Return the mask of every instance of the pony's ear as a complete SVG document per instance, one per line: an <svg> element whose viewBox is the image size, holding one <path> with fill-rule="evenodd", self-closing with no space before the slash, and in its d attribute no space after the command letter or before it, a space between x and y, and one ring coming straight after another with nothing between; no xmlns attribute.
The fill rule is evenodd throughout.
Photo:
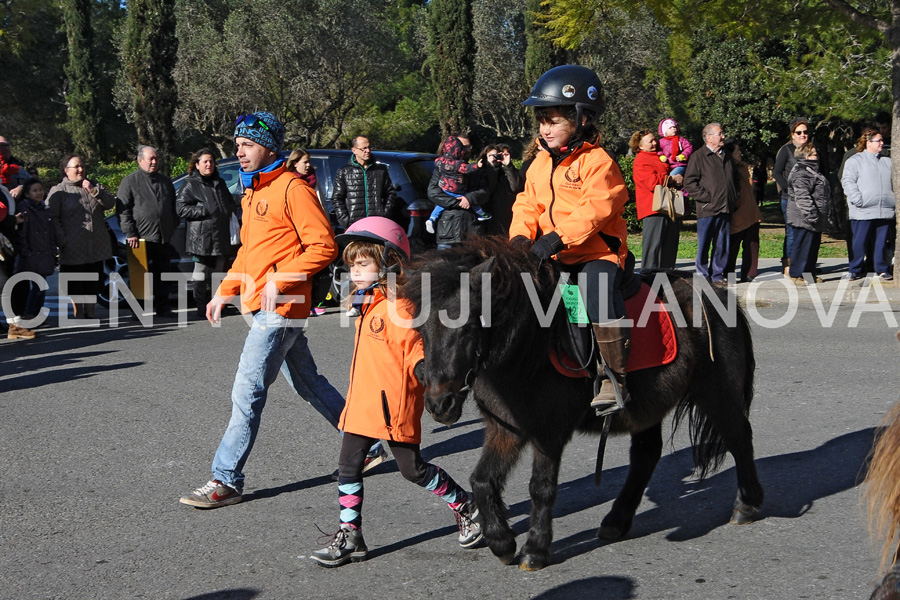
<svg viewBox="0 0 900 600"><path fill-rule="evenodd" d="M476 266L476 267L472 269L471 274L476 277L480 277L484 273L491 273L495 262L495 257L490 257L490 258Z"/></svg>

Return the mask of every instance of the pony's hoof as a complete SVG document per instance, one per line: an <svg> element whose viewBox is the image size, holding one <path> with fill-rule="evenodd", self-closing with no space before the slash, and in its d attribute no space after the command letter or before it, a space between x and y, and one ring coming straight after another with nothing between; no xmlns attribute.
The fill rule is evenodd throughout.
<svg viewBox="0 0 900 600"><path fill-rule="evenodd" d="M612 541L620 540L627 534L630 529L630 524L626 525L614 525L604 521L596 533L596 537L603 540Z"/></svg>
<svg viewBox="0 0 900 600"><path fill-rule="evenodd" d="M730 520L730 524L743 525L752 523L758 520L758 510L747 508L742 510L734 510Z"/></svg>
<svg viewBox="0 0 900 600"><path fill-rule="evenodd" d="M490 548L493 554L499 559L502 564L507 565L513 564L516 556L516 551L517 549L514 541L510 544L506 543L497 545L490 545Z"/></svg>
<svg viewBox="0 0 900 600"><path fill-rule="evenodd" d="M548 559L526 554L522 556L519 565L519 569L525 571L537 571L546 567L549 563Z"/></svg>

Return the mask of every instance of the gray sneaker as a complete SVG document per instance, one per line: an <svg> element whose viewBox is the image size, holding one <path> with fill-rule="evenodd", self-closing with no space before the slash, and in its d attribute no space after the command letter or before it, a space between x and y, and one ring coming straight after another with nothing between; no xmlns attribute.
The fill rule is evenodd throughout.
<svg viewBox="0 0 900 600"><path fill-rule="evenodd" d="M459 510L455 511L457 523L460 532L458 539L460 546L467 549L476 547L481 541L483 537L481 524L480 513L473 500L470 499L465 505L461 506Z"/></svg>
<svg viewBox="0 0 900 600"><path fill-rule="evenodd" d="M368 552L361 531L343 524L340 529L333 535L330 542L325 548L313 552L310 558L322 566L330 568L342 566L348 562L359 562L365 560Z"/></svg>
<svg viewBox="0 0 900 600"><path fill-rule="evenodd" d="M242 496L240 492L216 480L211 480L203 486L180 498L180 503L204 509L215 508L235 504L242 501Z"/></svg>

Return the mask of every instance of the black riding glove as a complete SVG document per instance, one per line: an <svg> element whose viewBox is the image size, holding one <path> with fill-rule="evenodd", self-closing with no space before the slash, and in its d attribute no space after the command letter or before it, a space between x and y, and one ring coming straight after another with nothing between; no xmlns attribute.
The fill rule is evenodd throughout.
<svg viewBox="0 0 900 600"><path fill-rule="evenodd" d="M559 236L555 231L542 236L536 241L531 248L531 252L542 260L547 260L555 254L564 249L564 244Z"/></svg>

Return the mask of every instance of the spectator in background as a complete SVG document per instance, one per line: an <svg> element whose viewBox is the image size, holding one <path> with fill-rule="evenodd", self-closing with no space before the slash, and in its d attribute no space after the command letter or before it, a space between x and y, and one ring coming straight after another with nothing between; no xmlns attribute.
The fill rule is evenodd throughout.
<svg viewBox="0 0 900 600"><path fill-rule="evenodd" d="M336 173L331 202L337 220L341 227L345 228L360 219L370 216L382 216L394 219L398 202L395 190L389 174L388 167L373 160L371 146L368 138L359 135L354 137L351 146L352 156L349 163L339 168Z"/></svg>
<svg viewBox="0 0 900 600"><path fill-rule="evenodd" d="M462 198L475 181L475 170L487 168L491 163L486 160L485 155L495 150L495 146L489 146L485 148L480 159L475 163L469 163L464 155L464 145L456 136L448 136L441 145L441 155L434 160L435 170L440 172L439 185L442 192L447 195L457 198ZM428 233L435 233L435 224L440 218L445 208L437 204L425 224ZM480 206L472 205L470 209L479 221L487 221L493 217ZM496 174L482 170L479 174L482 182L487 181L491 190L496 181Z"/></svg>
<svg viewBox="0 0 900 600"><path fill-rule="evenodd" d="M298 176L309 184L318 194L317 185L317 179L315 170L310 161L310 155L305 149L294 149L287 158L286 169L290 172L295 172Z"/></svg>
<svg viewBox="0 0 900 600"><path fill-rule="evenodd" d="M663 185L669 175L669 166L659 160L657 139L653 132L648 129L643 129L634 133L629 140L629 146L634 154L633 171L637 216L642 222L642 245L641 274L674 269L676 263L681 221L671 219L666 215L652 212L653 193L657 185ZM680 185L683 181L683 175L677 174L670 177L673 184Z"/></svg>
<svg viewBox="0 0 900 600"><path fill-rule="evenodd" d="M744 162L738 142L730 141L725 144L725 152L732 155L736 167L738 191L738 204L732 216L730 231L730 246L728 264L726 268L726 273L735 272L737 257L741 253L741 262L740 282L750 282L756 277L758 268L760 223L762 219L761 214L754 192L754 178L748 163Z"/></svg>
<svg viewBox="0 0 900 600"><path fill-rule="evenodd" d="M11 155L11 145L7 138L0 136L0 184L6 187L13 199L18 199L22 191L22 184L33 176L26 171L19 160Z"/></svg>
<svg viewBox="0 0 900 600"><path fill-rule="evenodd" d="M162 280L162 273L172 271L171 262L176 253L169 241L179 222L176 212L176 195L171 179L157 172L158 166L157 152L153 147L143 145L138 147L137 158L139 169L123 179L118 189L117 196L122 205L118 215L121 228L126 237L126 244L133 249L139 248L139 240L144 240L146 244L148 267L153 279L153 307L158 317L172 316L169 297L171 285Z"/></svg>
<svg viewBox="0 0 900 600"><path fill-rule="evenodd" d="M230 219L237 209L234 200L225 182L219 175L214 155L211 150L204 148L194 153L191 158L187 176L177 195L176 208L178 216L186 220L186 231L185 250L192 255L194 263L192 279L197 318L203 320L206 315L206 306L211 299L211 280L214 272L224 272L226 260L231 251Z"/></svg>
<svg viewBox="0 0 900 600"><path fill-rule="evenodd" d="M790 140L780 148L777 154L773 175L776 180L781 197L781 203L782 211L785 216L785 236L783 245L782 266L785 276L789 278L789 268L793 237L792 229L787 225L786 214L789 197L789 191L787 178L796 162L794 155L796 148L811 140L808 121L801 116L792 120L789 125L790 135Z"/></svg>
<svg viewBox="0 0 900 600"><path fill-rule="evenodd" d="M814 282L821 282L821 278L815 277L815 272L822 232L828 228L830 211L831 195L830 185L827 179L820 171L818 151L810 141L796 149L795 154L797 161L788 178L790 197L787 216L789 225L794 229L793 235L794 243L791 256L790 275L793 281L799 285L807 283L803 278L804 273L811 273Z"/></svg>
<svg viewBox="0 0 900 600"><path fill-rule="evenodd" d="M40 182L35 179L30 179L23 184L17 211L21 221L16 233L17 245L16 264L15 273L31 272L45 278L53 274L56 267L57 248L49 211L45 202L45 192ZM13 312L24 320L31 320L38 316L44 303L45 293L35 281L20 282L13 291Z"/></svg>
<svg viewBox="0 0 900 600"><path fill-rule="evenodd" d="M859 139L856 154L850 157L845 164L841 181L849 206L849 215L853 238L853 254L849 267L851 281L865 277L865 264L867 252L871 253L871 258L878 277L884 281L892 280L891 258L888 254L890 232L894 221L895 205L891 179L891 158L882 156L880 151L884 141L883 135L875 128L866 128ZM873 237L875 242L871 250L867 250L868 244Z"/></svg>
<svg viewBox="0 0 900 600"><path fill-rule="evenodd" d="M709 123L703 130L704 146L694 152L685 173L684 188L696 202L698 242L696 265L697 273L708 278L714 283L723 284L730 250L730 235L731 215L738 201L734 158L723 150L725 135L719 123Z"/></svg>
<svg viewBox="0 0 900 600"><path fill-rule="evenodd" d="M60 183L51 188L48 195L50 216L59 253L60 272L90 276L89 280L71 280L68 286L68 295L94 298L87 302L73 298L74 317L94 319L96 298L103 283L103 262L112 257L112 248L105 221L104 212L115 207L116 199L100 185L86 178L83 160L79 155L69 154L61 161L60 167L63 177Z"/></svg>
<svg viewBox="0 0 900 600"><path fill-rule="evenodd" d="M504 234L508 233L512 217L512 207L518 192L524 188L524 179L513 165L510 148L506 145L499 145L496 151L498 155L489 164L497 175L492 197L489 206L494 219L491 223L494 232Z"/></svg>
<svg viewBox="0 0 900 600"><path fill-rule="evenodd" d="M444 192L440 185L441 174L439 169L434 169L428 188L428 197L433 203L446 209L437 222L435 231L438 249L447 249L460 243L475 231L477 215L470 210L474 206L479 206L485 204L489 197L489 191L484 187L467 190L463 196L459 197L452 196ZM460 134L453 135L462 145L461 160L468 160L471 155L472 146L468 136Z"/></svg>
<svg viewBox="0 0 900 600"><path fill-rule="evenodd" d="M15 257L13 252L16 236L16 229L17 219L15 215L16 203L5 186L0 185L0 236L0 253L3 259L0 263L0 295L7 295L11 293L6 284L8 280L13 274ZM18 325L16 315L6 315L7 323L6 330L8 339L31 339L35 337L34 332Z"/></svg>

